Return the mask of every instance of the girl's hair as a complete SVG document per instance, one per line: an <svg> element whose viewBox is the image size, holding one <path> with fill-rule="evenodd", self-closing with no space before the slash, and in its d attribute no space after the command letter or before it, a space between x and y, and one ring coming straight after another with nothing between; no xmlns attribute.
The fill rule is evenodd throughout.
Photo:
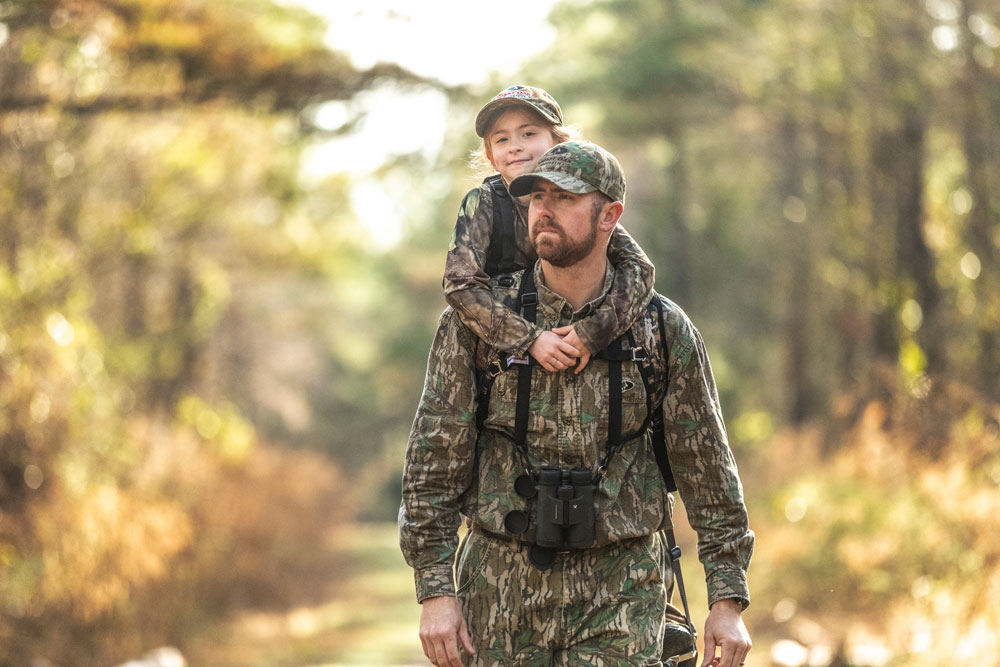
<svg viewBox="0 0 1000 667"><path fill-rule="evenodd" d="M470 153L469 162L475 176L484 177L497 172L490 158L491 153L488 144L488 137L484 137L480 146ZM553 125L538 116L540 124L548 128L556 144L565 142L582 137L582 132L574 125Z"/></svg>

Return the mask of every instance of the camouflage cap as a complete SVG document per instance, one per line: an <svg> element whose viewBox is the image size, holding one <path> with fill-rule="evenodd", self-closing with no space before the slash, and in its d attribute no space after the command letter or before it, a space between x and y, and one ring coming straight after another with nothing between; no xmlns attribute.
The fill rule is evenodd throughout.
<svg viewBox="0 0 1000 667"><path fill-rule="evenodd" d="M541 115L547 121L555 125L563 125L562 111L554 98L541 88L519 85L515 85L507 88L499 93L481 108L476 118L475 126L478 137L484 137L490 126L499 114L512 107L524 106Z"/></svg>
<svg viewBox="0 0 1000 667"><path fill-rule="evenodd" d="M597 191L601 192L615 201L624 201L626 185L623 171L617 159L609 152L593 143L585 141L569 141L557 145L550 149L540 158L535 170L513 180L509 186L510 193L517 197L530 193L535 178L542 178L567 191L582 194Z"/></svg>

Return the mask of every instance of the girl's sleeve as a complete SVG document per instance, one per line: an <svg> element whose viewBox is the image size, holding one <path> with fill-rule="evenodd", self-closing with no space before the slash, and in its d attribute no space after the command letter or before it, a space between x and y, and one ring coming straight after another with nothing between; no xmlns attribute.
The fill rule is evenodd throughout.
<svg viewBox="0 0 1000 667"><path fill-rule="evenodd" d="M608 250L608 257L616 269L610 292L601 306L590 316L574 324L576 333L592 354L604 349L614 340L623 334L638 317L642 315L652 296L654 287L654 267L642 249L619 223L612 234Z"/></svg>
<svg viewBox="0 0 1000 667"><path fill-rule="evenodd" d="M519 356L524 354L541 332L535 324L529 322L496 299L490 287L490 279L484 270L490 244L493 221L493 208L492 195L487 185L469 191L464 199L456 222L453 239L447 257L443 285L446 302L455 309L464 324L488 345Z"/></svg>

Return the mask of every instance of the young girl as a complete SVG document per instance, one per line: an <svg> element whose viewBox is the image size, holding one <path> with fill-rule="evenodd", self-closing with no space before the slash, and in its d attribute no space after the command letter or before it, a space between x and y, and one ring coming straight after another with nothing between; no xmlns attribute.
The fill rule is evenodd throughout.
<svg viewBox="0 0 1000 667"><path fill-rule="evenodd" d="M580 373L592 354L601 350L622 334L646 307L653 293L654 267L634 240L618 225L610 240L608 255L616 270L611 289L603 304L594 313L570 326L543 331L492 297L490 276L533 266L537 258L527 231L527 197L511 198L506 187L516 177L532 171L545 151L572 137L564 126L561 108L549 94L540 88L516 85L499 93L479 111L475 123L477 135L483 138L484 155L498 173L465 195L456 224L454 238L447 257L443 286L446 300L475 334L491 346L516 356L532 355L547 371L559 371L574 366Z"/></svg>

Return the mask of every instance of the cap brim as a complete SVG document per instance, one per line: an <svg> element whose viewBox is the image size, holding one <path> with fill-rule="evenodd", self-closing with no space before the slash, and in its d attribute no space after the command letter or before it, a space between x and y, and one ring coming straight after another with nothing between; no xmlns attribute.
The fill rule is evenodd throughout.
<svg viewBox="0 0 1000 667"><path fill-rule="evenodd" d="M549 181L561 189L578 194L584 194L597 191L596 188L571 175L560 172L533 172L516 177L509 185L509 192L514 196L521 196L531 193L535 178L541 178Z"/></svg>
<svg viewBox="0 0 1000 667"><path fill-rule="evenodd" d="M546 121L559 126L561 121L529 101L515 97L511 97L491 101L481 108L476 117L475 128L478 136L484 138L494 120L501 113L511 108L518 107L534 112Z"/></svg>

